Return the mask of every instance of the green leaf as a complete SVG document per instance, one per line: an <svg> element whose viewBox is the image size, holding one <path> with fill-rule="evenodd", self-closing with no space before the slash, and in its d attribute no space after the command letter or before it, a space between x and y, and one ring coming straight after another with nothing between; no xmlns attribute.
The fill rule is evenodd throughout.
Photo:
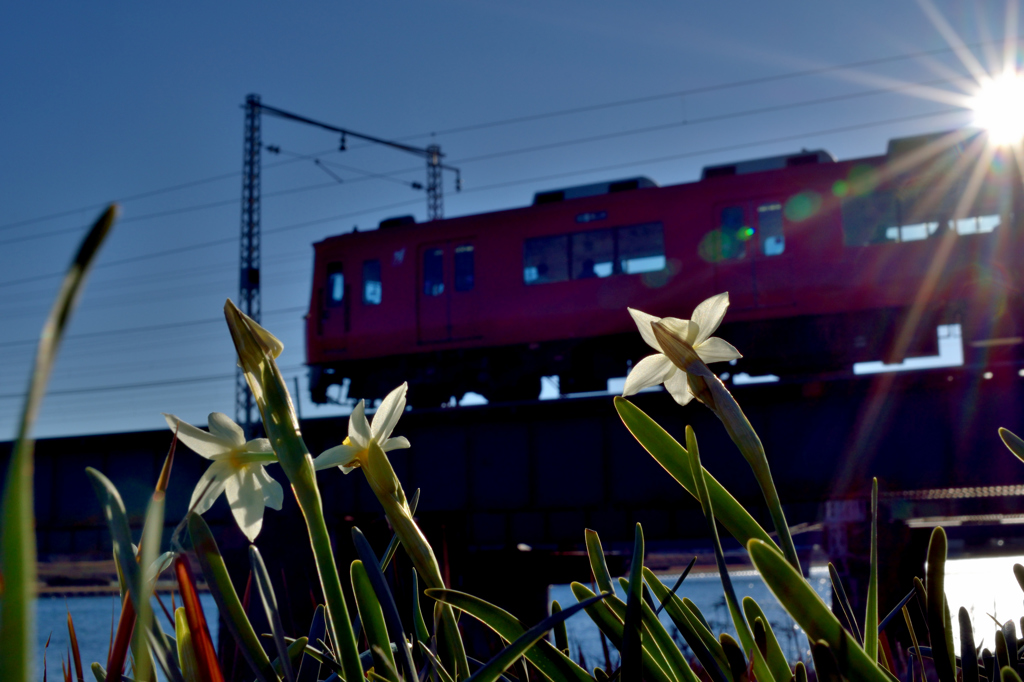
<svg viewBox="0 0 1024 682"><path fill-rule="evenodd" d="M616 614L611 605L615 598L610 596L605 602L593 604L586 608L587 613L594 622L604 634L621 653L623 648L623 623L620 617ZM649 648L643 646L641 650L643 663L644 679L659 682L676 682L675 677L661 666ZM575 582L569 585L578 601L583 602L592 598L594 594L590 589L579 583ZM619 604L624 611L625 604L619 600Z"/></svg>
<svg viewBox="0 0 1024 682"><path fill-rule="evenodd" d="M843 682L839 665L834 654L828 644L824 641L820 641L812 643L812 656L815 666L815 670L819 682Z"/></svg>
<svg viewBox="0 0 1024 682"><path fill-rule="evenodd" d="M585 539L588 556L592 572L598 589L602 592L609 592L614 595L616 594L613 582L609 571L607 565L601 542L597 532L586 528L585 533Z"/></svg>
<svg viewBox="0 0 1024 682"><path fill-rule="evenodd" d="M749 677L747 671L747 663L742 649L735 639L726 633L720 633L720 641L728 661L732 679L735 682L749 682Z"/></svg>
<svg viewBox="0 0 1024 682"><path fill-rule="evenodd" d="M691 472L702 508L708 524L727 605L742 646L742 651L749 652L755 677L760 682L775 682L771 672L757 647L749 625L741 609L727 568L716 525L714 508L708 490L705 478L705 472L700 462L699 449L693 429L687 425L686 430L687 450L690 455ZM730 667L734 667L735 662L729 658ZM788 677L782 682L788 682Z"/></svg>
<svg viewBox="0 0 1024 682"><path fill-rule="evenodd" d="M95 677L97 682L106 682L106 671L99 662L93 662L90 667L91 670Z"/></svg>
<svg viewBox="0 0 1024 682"><path fill-rule="evenodd" d="M808 682L808 679L806 667L802 661L798 661L795 666L794 671L794 682Z"/></svg>
<svg viewBox="0 0 1024 682"><path fill-rule="evenodd" d="M429 647L430 639L430 635L427 629L425 620L423 616L420 603L418 583L419 582L417 570L413 567L412 572L412 589L413 611L413 620L416 637L419 642Z"/></svg>
<svg viewBox="0 0 1024 682"><path fill-rule="evenodd" d="M643 601L641 605L643 630L646 638L653 639L654 647L647 641L643 645L666 671L681 682L699 682L683 655L649 603ZM629 594L630 581L620 577L620 582ZM643 567L645 578L649 569Z"/></svg>
<svg viewBox="0 0 1024 682"><path fill-rule="evenodd" d="M664 604L667 612L686 642L697 658L713 682L728 682L724 672L729 667L719 642L704 626L700 621L692 615L678 596L671 594L667 588L650 569L644 567L644 574L648 585L657 598ZM704 630L703 634L698 630Z"/></svg>
<svg viewBox="0 0 1024 682"><path fill-rule="evenodd" d="M424 642L420 641L419 644L422 651L429 661L443 682L455 682L451 676L445 669L443 665L431 650Z"/></svg>
<svg viewBox="0 0 1024 682"><path fill-rule="evenodd" d="M888 677L871 661L813 589L773 545L754 540L747 545L751 559L768 587L799 626L805 631L812 642L823 639L835 656L841 672L851 682L888 682Z"/></svg>
<svg viewBox="0 0 1024 682"><path fill-rule="evenodd" d="M870 568L865 616L864 637L864 644L865 652L871 660L878 661L878 567L877 534L878 492L878 480L874 477L872 486L871 507L870 554Z"/></svg>
<svg viewBox="0 0 1024 682"><path fill-rule="evenodd" d="M384 554L380 562L380 567L381 571L386 570L396 551L401 541L397 533L394 533ZM421 491L418 487L411 498L409 505L411 514L414 516L417 510Z"/></svg>
<svg viewBox="0 0 1024 682"><path fill-rule="evenodd" d="M666 596L671 595L675 595L690 572L695 564L698 557L694 556L672 587L668 592ZM654 612L659 615L666 605L665 599L659 598L659 603L658 607Z"/></svg>
<svg viewBox="0 0 1024 682"><path fill-rule="evenodd" d="M12 454L9 461L0 509L0 573L4 583L0 595L0 664L5 680L13 682L27 682L31 679L36 632L35 611L37 568L33 489L34 443L31 435L64 333L94 260L117 215L117 206L110 206L95 222L83 240L66 274L56 298L42 329Z"/></svg>
<svg viewBox="0 0 1024 682"><path fill-rule="evenodd" d="M829 562L828 567L833 590L836 595L839 606L843 616L847 623L847 629L855 638L858 643L863 642L863 638L860 631L854 611L846 593L844 584L834 564Z"/></svg>
<svg viewBox="0 0 1024 682"><path fill-rule="evenodd" d="M391 679L389 670L394 668L395 664L381 606L370 582L363 562L357 559L351 563L350 573L360 620L369 646L374 653L375 666L383 676L394 682L398 682L397 675Z"/></svg>
<svg viewBox="0 0 1024 682"><path fill-rule="evenodd" d="M980 682L980 669L974 639L970 615L964 607L959 607L958 616L960 630L962 682Z"/></svg>
<svg viewBox="0 0 1024 682"><path fill-rule="evenodd" d="M673 478L694 497L698 497L689 463L689 453L678 442L647 415L627 400L616 396L614 403L620 417L627 428L638 441ZM774 543L768 534L733 496L705 469L704 476L717 519L729 533L743 545L756 538L768 543Z"/></svg>
<svg viewBox="0 0 1024 682"><path fill-rule="evenodd" d="M953 650L949 643L951 639L951 632L944 590L944 568L947 552L947 540L944 530L940 527L936 527L931 536L928 551L928 562L926 572L926 587L928 607L927 612L927 621L936 672L941 682L956 682L956 669Z"/></svg>
<svg viewBox="0 0 1024 682"><path fill-rule="evenodd" d="M263 606L273 637L285 679L289 682L294 682L294 676L288 647L285 642L283 625L270 578L258 549L255 545L249 545L249 558L255 584Z"/></svg>
<svg viewBox="0 0 1024 682"><path fill-rule="evenodd" d="M1019 459L1024 461L1024 440L1012 432L1006 429L1001 427L998 432L1000 437L1008 449Z"/></svg>
<svg viewBox="0 0 1024 682"><path fill-rule="evenodd" d="M1016 671L1009 667L1003 667L1000 671L1001 682L1022 682L1020 677Z"/></svg>
<svg viewBox="0 0 1024 682"><path fill-rule="evenodd" d="M301 660L296 682L318 682L321 666L320 661L308 652L311 647L307 646ZM307 638L307 642L317 642L326 638L326 613L323 605L318 605L315 610Z"/></svg>
<svg viewBox="0 0 1024 682"><path fill-rule="evenodd" d="M558 624L554 627L555 645L558 650L567 655L569 652L569 646L566 628L564 622ZM561 612L561 606L557 600L553 600L551 604L551 608L550 612L553 614Z"/></svg>
<svg viewBox="0 0 1024 682"><path fill-rule="evenodd" d="M425 591L427 596L467 613L482 622L507 641L514 641L527 630L516 617L506 611L477 597L454 590L432 588ZM592 682L593 678L567 656L559 651L547 641L541 640L525 652L525 657L550 679L555 681L572 680L579 682Z"/></svg>
<svg viewBox="0 0 1024 682"><path fill-rule="evenodd" d="M609 594L605 593L571 606L556 614L552 614L525 632L468 679L472 682L495 682L501 674L537 642L555 625L564 621L581 610L605 598Z"/></svg>
<svg viewBox="0 0 1024 682"><path fill-rule="evenodd" d="M1002 627L1002 632L1006 642L1008 652L1018 652L1018 640L1014 623L1012 619L1006 622ZM1010 667L1020 675L1019 660L1019 654L1015 654L1009 657L1009 661Z"/></svg>
<svg viewBox="0 0 1024 682"><path fill-rule="evenodd" d="M375 594L385 622L398 649L402 672L408 681L417 679L416 669L407 644L410 639L406 635L397 606L380 567L384 562L378 563L371 546L362 533L357 527L352 527L353 541L359 556L363 563L363 569Z"/></svg>
<svg viewBox="0 0 1024 682"><path fill-rule="evenodd" d="M293 669L298 662L299 657L303 654L307 646L307 638L303 636L292 641L288 646L286 650L287 654L285 658L287 665ZM276 676L280 677L285 675L282 669L282 660L279 656L271 663Z"/></svg>
<svg viewBox="0 0 1024 682"><path fill-rule="evenodd" d="M641 608L642 598L644 541L641 524L637 523L635 527L635 535L623 630L623 645L620 649L622 659L620 676L623 682L640 682L642 674L641 638L642 612Z"/></svg>
<svg viewBox="0 0 1024 682"><path fill-rule="evenodd" d="M201 515L190 512L188 516L188 528L194 549L209 588L215 600L224 623L238 645L242 655L260 682L276 682L277 676L273 672L270 659L261 644L247 616L229 575L224 561L210 529Z"/></svg>
<svg viewBox="0 0 1024 682"><path fill-rule="evenodd" d="M699 608L693 601L686 597L683 597L682 602L692 616L710 633L712 629L710 625Z"/></svg>
<svg viewBox="0 0 1024 682"><path fill-rule="evenodd" d="M766 651L762 652L775 680L784 682L788 682L793 674L767 618L760 607L753 598L747 596L742 599L743 610L748 622L753 622L759 618L764 625L766 641L765 646Z"/></svg>

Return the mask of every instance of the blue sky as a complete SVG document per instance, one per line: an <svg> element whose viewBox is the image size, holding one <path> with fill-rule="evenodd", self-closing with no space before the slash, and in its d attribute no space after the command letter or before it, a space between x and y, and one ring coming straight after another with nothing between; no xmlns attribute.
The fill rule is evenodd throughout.
<svg viewBox="0 0 1024 682"><path fill-rule="evenodd" d="M955 128L971 119L955 102L920 96L919 82L953 92L968 72L929 13L940 15L965 42L988 69L998 64L1007 8L988 3L938 2L933 7L911 2L802 3L538 2L507 2L85 3L10 4L0 26L0 362L0 439L12 438L37 332L82 229L105 201L123 199L123 219L105 248L71 329L37 429L40 436L162 428L162 411L202 424L210 411L233 413L234 359L220 313L225 298L236 296L243 102L247 93L259 93L265 103L369 134L419 145L437 143L462 171L464 192L446 185L445 215L462 215L526 205L535 191L643 173L664 185L695 180L702 166L817 147L844 158L883 153L888 138ZM425 200L407 184L424 180L422 161L392 150L355 144L339 154L335 135L267 117L262 140L281 147L282 155L263 154L264 323L287 344L281 360L286 376L304 379L301 317L309 295L313 241L404 212L425 217ZM313 154L327 164L346 182L338 184L311 161ZM303 401L303 417L333 413ZM1012 15L1009 33L1019 34L1019 21ZM393 180L368 179L367 174L392 174Z"/></svg>

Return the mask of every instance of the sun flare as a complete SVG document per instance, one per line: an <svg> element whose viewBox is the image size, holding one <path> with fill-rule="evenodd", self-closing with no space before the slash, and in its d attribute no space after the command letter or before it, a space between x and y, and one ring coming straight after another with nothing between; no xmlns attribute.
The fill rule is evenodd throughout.
<svg viewBox="0 0 1024 682"><path fill-rule="evenodd" d="M1009 70L998 76L984 79L970 104L974 112L974 124L988 132L991 142L998 145L1016 144L1024 138L1024 74Z"/></svg>

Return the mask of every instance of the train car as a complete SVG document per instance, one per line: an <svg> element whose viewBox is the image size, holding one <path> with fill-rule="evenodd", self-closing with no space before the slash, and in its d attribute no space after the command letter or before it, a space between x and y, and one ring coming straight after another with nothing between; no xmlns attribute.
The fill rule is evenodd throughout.
<svg viewBox="0 0 1024 682"><path fill-rule="evenodd" d="M886 155L839 162L820 150L704 168L700 181L664 187L642 177L537 193L531 206L418 224L410 217L386 220L375 230L346 233L316 243L313 288L306 326L311 392L315 402L328 402L330 386L348 381L348 396L373 398L408 379L414 406L438 405L472 390L494 401L537 398L541 376L558 375L562 393L604 389L609 378L623 376L647 352L626 309L628 305L658 316L688 317L697 303L718 292L729 291L731 306L720 334L746 355L730 371L798 378L849 373L854 362L936 354L938 324L960 324L967 365L1021 362L1024 323L1020 175L1011 155L991 148L982 132L960 131L890 141Z"/></svg>

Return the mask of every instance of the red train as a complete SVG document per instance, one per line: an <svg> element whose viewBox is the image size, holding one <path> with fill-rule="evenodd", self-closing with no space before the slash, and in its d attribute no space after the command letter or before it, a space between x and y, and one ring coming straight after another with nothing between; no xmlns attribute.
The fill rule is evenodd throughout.
<svg viewBox="0 0 1024 682"><path fill-rule="evenodd" d="M990 148L983 133L961 131L891 141L886 155L838 162L823 150L704 168L700 181L661 188L643 177L537 193L532 206L420 224L410 217L385 220L377 230L341 234L316 244L314 282L307 323L307 352L313 400L327 402L329 386L350 379L349 396L375 398L408 379L414 404L435 405L471 390L497 401L538 397L540 376L559 375L562 393L600 389L648 352L625 309L628 305L659 316L687 317L698 302L719 291L729 291L732 305L719 334L746 354L731 371L800 377L847 372L854 362L935 354L937 324L960 322L967 364L1021 361L1024 324L1020 174L1010 155Z"/></svg>

